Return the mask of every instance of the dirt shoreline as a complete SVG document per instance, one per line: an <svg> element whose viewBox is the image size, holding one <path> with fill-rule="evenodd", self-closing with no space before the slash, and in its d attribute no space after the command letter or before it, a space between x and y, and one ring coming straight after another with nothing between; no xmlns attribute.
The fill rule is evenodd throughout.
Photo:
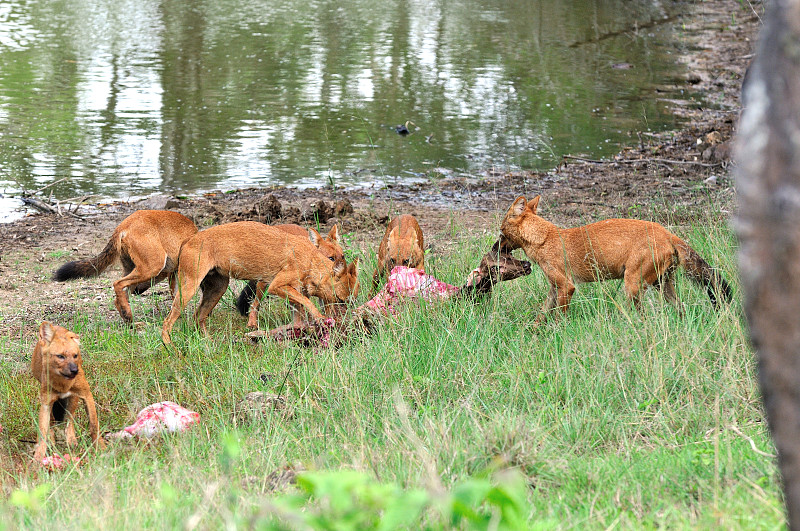
<svg viewBox="0 0 800 531"><path fill-rule="evenodd" d="M425 183L352 190L267 188L211 193L184 201L158 196L140 202L100 205L83 220L39 213L0 226L0 337L8 337L13 351L0 357L0 362L25 356L37 323L75 311L79 304L111 299L109 274L81 283L56 284L49 279L53 270L67 260L92 256L101 250L116 225L134 210L144 208L170 208L191 216L199 226L244 219L277 220L294 222L320 215L325 229L335 223L350 237L346 245L372 251L382 235L387 217L402 212L417 216L435 255L444 256L462 243L452 240L496 233L500 215L517 195L543 195L542 214L560 225L569 225L611 217L637 217L677 225L709 217L727 220L735 207L735 193L729 171L729 148L740 110L739 92L742 78L751 58L760 20L752 9L732 0L722 0L692 5L693 15L683 17L683 37L686 41L687 87L703 96L705 102L675 107L675 113L687 121L681 130L657 134L640 134L638 144L623 148L615 157L599 162L566 157L560 167L547 172L508 172L493 168L468 176L456 175ZM104 318L118 318L111 306Z"/></svg>

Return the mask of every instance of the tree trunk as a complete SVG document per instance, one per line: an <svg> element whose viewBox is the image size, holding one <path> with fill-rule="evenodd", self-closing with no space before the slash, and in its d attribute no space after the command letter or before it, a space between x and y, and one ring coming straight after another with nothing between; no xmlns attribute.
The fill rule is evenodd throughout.
<svg viewBox="0 0 800 531"><path fill-rule="evenodd" d="M743 110L737 143L738 168L736 177L739 205L736 228L740 242L739 264L744 292L744 304L752 342L758 356L759 376L768 421L778 452L778 462L783 480L790 529L800 530L800 0L777 0L769 3L754 60L746 77L743 93Z"/></svg>

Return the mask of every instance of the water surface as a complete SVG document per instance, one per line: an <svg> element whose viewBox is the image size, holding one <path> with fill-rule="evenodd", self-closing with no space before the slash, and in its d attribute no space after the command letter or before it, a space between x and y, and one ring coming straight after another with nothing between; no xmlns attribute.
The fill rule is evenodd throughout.
<svg viewBox="0 0 800 531"><path fill-rule="evenodd" d="M657 130L675 126L663 100L684 97L680 92L662 92L683 73L676 59L681 37L674 24L661 22L680 13L670 2L519 0L276 0L5 0L0 5L0 195L0 217L7 216L18 200L8 198L23 189L32 190L65 179L49 189L59 200L93 193L104 198L126 199L155 193L188 194L196 191L266 185L360 185L433 176L442 168L457 171L551 167L565 152L599 157L613 152L637 130ZM394 127L407 122L412 134L401 137Z"/></svg>

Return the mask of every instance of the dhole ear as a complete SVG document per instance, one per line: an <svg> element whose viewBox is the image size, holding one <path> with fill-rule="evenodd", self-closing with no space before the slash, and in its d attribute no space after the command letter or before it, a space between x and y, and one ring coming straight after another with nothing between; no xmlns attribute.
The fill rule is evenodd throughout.
<svg viewBox="0 0 800 531"><path fill-rule="evenodd" d="M39 339L47 343L51 342L55 334L55 330L52 324L48 321L44 321L40 326L39 333Z"/></svg>
<svg viewBox="0 0 800 531"><path fill-rule="evenodd" d="M337 244L339 239L338 225L334 225L332 229L329 231L327 239L330 243Z"/></svg>
<svg viewBox="0 0 800 531"><path fill-rule="evenodd" d="M352 275L356 277L358 276L358 269L359 259L357 258L356 257L349 267Z"/></svg>
<svg viewBox="0 0 800 531"><path fill-rule="evenodd" d="M335 277L339 277L346 271L347 267L346 261L341 258L334 261L333 267L333 272Z"/></svg>
<svg viewBox="0 0 800 531"><path fill-rule="evenodd" d="M538 205L541 198L541 197L542 196L538 195L532 199L528 204L528 209L532 211L531 212L535 214L537 210Z"/></svg>
<svg viewBox="0 0 800 531"><path fill-rule="evenodd" d="M519 196L512 204L508 211L508 215L512 217L517 217L521 215L524 211L527 206L527 199L523 196Z"/></svg>
<svg viewBox="0 0 800 531"><path fill-rule="evenodd" d="M321 235L315 229L311 228L309 228L309 239L314 246L319 247L320 242L322 239Z"/></svg>

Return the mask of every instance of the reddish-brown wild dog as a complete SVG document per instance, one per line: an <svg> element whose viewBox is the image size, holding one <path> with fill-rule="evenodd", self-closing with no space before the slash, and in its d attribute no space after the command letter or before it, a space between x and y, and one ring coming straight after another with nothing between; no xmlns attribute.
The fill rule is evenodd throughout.
<svg viewBox="0 0 800 531"><path fill-rule="evenodd" d="M286 232L298 236L308 238L324 256L333 262L344 259L343 251L339 243L338 226L334 225L326 237L322 237L319 232L312 228L308 229L296 224L279 224L273 226ZM263 294L267 284L250 280L237 298L237 308L241 315L249 315L248 326L253 328L257 326L257 313L261 297L256 298L257 293ZM301 319L301 312L294 312L294 320L297 324Z"/></svg>
<svg viewBox="0 0 800 531"><path fill-rule="evenodd" d="M92 259L68 262L59 268L53 275L53 279L60 282L78 278L94 277L100 274L118 258L122 264L124 276L113 283L116 307L125 322L132 322L132 314L127 293L129 289L136 295L168 277L174 295L174 273L181 244L198 231L195 224L187 217L177 212L157 210L139 210L130 215L118 225L106 246L100 254Z"/></svg>
<svg viewBox="0 0 800 531"><path fill-rule="evenodd" d="M673 274L676 268L682 265L688 277L706 287L708 295L715 307L718 308L717 294L727 301L731 300L731 289L727 282L688 244L657 223L630 219L610 219L575 228L561 229L537 215L540 195L528 202L525 197L517 198L507 212L501 226L501 247L510 250L522 248L530 259L539 265L550 283L549 294L537 322L544 320L553 309L557 308L566 313L577 282L590 282L623 278L626 296L638 307L642 290L649 286L660 288L665 298L677 305Z"/></svg>
<svg viewBox="0 0 800 531"><path fill-rule="evenodd" d="M393 218L389 223L378 249L377 264L373 274L373 290L377 289L381 279L390 273L395 266L401 265L424 270L424 240L422 231L415 217L411 215L405 214Z"/></svg>
<svg viewBox="0 0 800 531"><path fill-rule="evenodd" d="M267 292L288 301L296 309L306 309L314 319L324 317L308 297L316 296L327 304L343 303L358 294L358 259L348 266L344 260L333 262L324 257L309 240L257 222L243 221L216 226L199 232L185 242L181 249L177 273L178 291L162 329L162 339L166 345L171 343L170 332L182 311L198 289L202 290L202 298L195 313L195 319L202 330L206 332L205 321L227 288L230 278L261 281L268 285Z"/></svg>
<svg viewBox="0 0 800 531"><path fill-rule="evenodd" d="M31 369L34 377L40 382L39 397L40 407L38 419L38 436L33 457L39 462L46 456L47 442L51 433L51 421L62 421L66 416L66 441L69 446L77 445L74 423L74 417L79 401L83 400L88 416L91 439L98 448L105 448L105 443L100 436L98 419L94 400L83 369L78 335L64 328L45 321L40 325L38 341L35 345L31 360Z"/></svg>

